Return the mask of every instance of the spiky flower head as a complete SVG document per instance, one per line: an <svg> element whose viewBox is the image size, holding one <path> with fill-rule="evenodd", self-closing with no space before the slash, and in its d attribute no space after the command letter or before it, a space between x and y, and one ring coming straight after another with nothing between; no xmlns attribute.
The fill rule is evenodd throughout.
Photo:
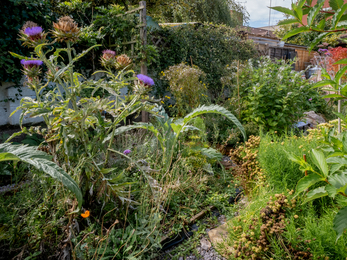
<svg viewBox="0 0 347 260"><path fill-rule="evenodd" d="M20 40L23 41L23 45L26 46L35 48L36 46L46 42L46 38L47 34L45 33L44 32L43 28L39 26L35 23L31 21L27 21L19 32Z"/></svg>
<svg viewBox="0 0 347 260"><path fill-rule="evenodd" d="M22 59L21 61L21 65L22 64L24 68L31 68L40 66L44 63L40 60L28 60Z"/></svg>
<svg viewBox="0 0 347 260"><path fill-rule="evenodd" d="M29 60L23 60L25 59L21 60L21 63L23 67L23 73L26 77L29 83L38 82L39 80L38 76L40 75L41 71L40 66L44 63L40 60L35 60L37 59Z"/></svg>
<svg viewBox="0 0 347 260"><path fill-rule="evenodd" d="M130 68L129 64L130 66L132 62L132 61L126 54L123 54L119 56L116 59L116 69L123 69L127 67L129 70Z"/></svg>
<svg viewBox="0 0 347 260"><path fill-rule="evenodd" d="M151 78L147 76L142 74L138 74L137 77L140 83L141 84L145 86L150 86L154 85L154 80Z"/></svg>
<svg viewBox="0 0 347 260"><path fill-rule="evenodd" d="M102 66L107 67L114 67L116 62L115 55L116 57L116 52L111 50L107 50L109 49L102 51L103 54L100 59Z"/></svg>
<svg viewBox="0 0 347 260"><path fill-rule="evenodd" d="M51 31L53 35L57 40L61 42L66 41L77 42L79 38L80 32L80 28L79 30L78 25L71 17L67 16L63 16L65 17L60 17L57 23L53 23L54 30Z"/></svg>
<svg viewBox="0 0 347 260"><path fill-rule="evenodd" d="M105 50L101 53L103 53L103 56L102 57L106 60L114 59L116 55L116 52L108 49L106 50Z"/></svg>

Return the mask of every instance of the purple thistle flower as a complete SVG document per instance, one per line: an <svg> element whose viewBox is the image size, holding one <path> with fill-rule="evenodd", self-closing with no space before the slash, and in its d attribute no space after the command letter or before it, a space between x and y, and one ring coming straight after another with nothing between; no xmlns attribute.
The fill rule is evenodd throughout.
<svg viewBox="0 0 347 260"><path fill-rule="evenodd" d="M124 156L125 155L129 155L127 154L131 153L131 150L127 149L123 151Z"/></svg>
<svg viewBox="0 0 347 260"><path fill-rule="evenodd" d="M116 52L108 49L106 50L105 50L102 52L103 54L102 58L106 60L109 60L115 58Z"/></svg>
<svg viewBox="0 0 347 260"><path fill-rule="evenodd" d="M137 77L141 83L145 85L146 86L150 86L154 85L154 80L151 78L147 76L142 74L138 74Z"/></svg>
<svg viewBox="0 0 347 260"><path fill-rule="evenodd" d="M108 49L106 50L105 50L101 53L105 54L109 54L115 56L116 55L115 51L113 51Z"/></svg>
<svg viewBox="0 0 347 260"><path fill-rule="evenodd" d="M312 98L310 98L309 101L312 101Z"/></svg>
<svg viewBox="0 0 347 260"><path fill-rule="evenodd" d="M21 63L24 67L25 68L30 68L36 66L40 66L44 63L40 60L26 60L22 59L21 62Z"/></svg>
<svg viewBox="0 0 347 260"><path fill-rule="evenodd" d="M25 29L24 32L27 36L32 37L34 37L41 34L43 31L42 27L29 27Z"/></svg>

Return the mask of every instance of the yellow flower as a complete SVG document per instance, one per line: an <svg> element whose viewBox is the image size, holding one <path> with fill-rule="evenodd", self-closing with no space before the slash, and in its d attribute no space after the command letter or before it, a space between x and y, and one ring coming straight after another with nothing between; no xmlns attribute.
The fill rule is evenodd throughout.
<svg viewBox="0 0 347 260"><path fill-rule="evenodd" d="M162 104L164 104L164 101L161 101Z"/></svg>

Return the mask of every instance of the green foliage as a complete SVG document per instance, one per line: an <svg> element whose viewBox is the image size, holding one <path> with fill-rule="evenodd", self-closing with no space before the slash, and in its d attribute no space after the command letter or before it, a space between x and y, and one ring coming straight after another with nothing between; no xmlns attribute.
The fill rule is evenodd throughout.
<svg viewBox="0 0 347 260"><path fill-rule="evenodd" d="M294 190L295 182L304 177L304 173L300 171L295 163L289 160L286 150L302 159L302 154L307 154L310 149L316 147L319 136L308 135L307 137L280 137L273 135L262 136L259 154L260 167L265 171L267 185L253 191L252 198L248 200L248 205L239 207L239 216L232 219L228 229L229 235L227 240L219 246L219 251L226 254L232 252L235 259L242 259L242 253L252 248L255 254L263 254L263 258L281 259L286 258L293 258L306 253L307 257L314 259L343 259L347 256L345 246L347 237L344 233L337 241L338 233L332 232L333 222L339 215L335 213L346 207L346 199L339 195L333 200L326 197L304 204L304 198L293 196ZM278 229L267 229L273 227L277 218L271 218L278 210L273 209L279 205L274 202L284 194L288 197L280 205L284 202L288 202L284 217L283 226ZM345 228L345 221L346 217L341 214L341 218L334 222L335 227ZM260 236L265 228L267 232L266 239L262 240ZM314 165L313 161L309 155L306 163ZM266 219L271 220L270 225L262 225ZM260 242L263 250L258 250ZM237 249L241 254L236 257ZM320 183L316 183L313 188L317 187ZM249 246L244 244L250 241Z"/></svg>
<svg viewBox="0 0 347 260"><path fill-rule="evenodd" d="M57 180L62 182L62 184L76 195L80 209L83 201L82 194L76 182L61 168L58 165L51 161L52 157L45 153L37 150L36 147L25 146L17 145L13 145L7 143L3 144L0 144L0 161L22 161L29 164L51 176L53 178Z"/></svg>
<svg viewBox="0 0 347 260"><path fill-rule="evenodd" d="M8 51L11 51L25 56L29 56L29 52L22 48L21 44L18 40L18 31L26 21L30 20L41 24L45 28L49 24L56 19L56 15L49 12L52 5L51 5L49 0L40 1L36 0L24 1L26 0L8 0L5 5L4 5L0 14L0 21L2 21L0 27L0 55L0 65L2 69L0 72L0 82L13 82L16 87L20 87L20 81L22 77L21 67L19 61L13 59ZM18 99L21 95L21 89L16 96ZM5 99L0 102L6 102L9 100Z"/></svg>
<svg viewBox="0 0 347 260"><path fill-rule="evenodd" d="M0 246L3 257L10 259L17 256L19 252L15 252L10 249L20 247L25 244L29 247L23 254L23 259L39 252L41 257L46 259L55 254L55 251L58 245L66 236L63 227L68 225L69 220L66 212L68 207L70 207L73 201L62 185L57 185L56 181L51 178L47 178L43 172L37 170L32 166L29 173L27 169L21 168L20 170L25 170L25 175L20 178L28 181L18 185L15 190L5 193L1 192L0 197ZM45 250L40 249L40 244Z"/></svg>
<svg viewBox="0 0 347 260"><path fill-rule="evenodd" d="M280 191L284 189L294 189L299 180L305 176L295 163L288 159L288 153L296 156L302 158L303 154L307 154L310 149L315 148L317 144L313 142L311 137L304 138L304 137L299 138L295 136L291 137L280 137L269 134L263 137L262 136L259 152L259 159L261 166L265 173L268 184L275 188L275 191ZM307 157L309 164L311 161L311 157Z"/></svg>
<svg viewBox="0 0 347 260"><path fill-rule="evenodd" d="M310 189L314 184L316 188L307 193L304 203L319 198L326 196L334 198L337 194L347 197L346 191L347 183L347 174L345 171L347 167L347 162L344 157L347 153L347 132L336 136L333 130L328 132L323 132L323 140L321 149L311 149L311 156L313 165L308 163L300 157L292 155L289 155L289 159L300 165L300 170L313 172L309 176L307 176L300 180L297 186L297 193L299 193L306 189ZM346 216L346 211L344 207L337 215L334 221L334 228L338 235L337 239L341 236L347 227Z"/></svg>
<svg viewBox="0 0 347 260"><path fill-rule="evenodd" d="M346 31L345 25L347 18L344 14L347 9L347 4L343 4L343 2L333 1L328 1L332 11L326 12L323 10L324 0L319 0L316 5L312 5L312 1L307 0L300 2L305 4L295 5L294 3L292 6L292 10L278 6L271 8L283 13L289 17L294 19L287 20L286 25L295 24L299 24L303 26L299 27L293 26L288 27L286 32L282 31L284 35L282 36L284 40L285 39L300 34L304 32L309 32L312 36L311 32L316 33L316 40L313 40L310 44L310 49L312 49L320 42L326 37L332 34L339 34L344 31ZM304 24L303 19L303 14L307 14L307 25ZM331 18L331 20L325 22L326 18ZM306 43L310 43L307 40Z"/></svg>
<svg viewBox="0 0 347 260"><path fill-rule="evenodd" d="M200 104L205 92L206 86L201 81L206 74L196 66L192 67L183 63L170 67L163 72L163 77L169 81L170 88L170 92L174 95L175 101L174 108L177 112L176 116L180 117L190 112Z"/></svg>
<svg viewBox="0 0 347 260"><path fill-rule="evenodd" d="M171 66L179 64L183 62L197 66L206 74L205 82L209 92L213 98L217 97L220 93L222 89L222 85L220 79L223 74L225 66L233 60L247 60L254 56L256 53L253 43L250 41L241 39L234 30L229 27L204 24L206 25L189 25L172 28L165 28L150 33L149 40L159 38L164 42L158 46L158 51L160 55L156 62L150 67L151 74L158 79L163 75L159 74ZM165 82L157 80L155 92L156 96L164 96L169 86Z"/></svg>
<svg viewBox="0 0 347 260"><path fill-rule="evenodd" d="M191 1L183 0L170 1L166 0L149 0L147 3L149 14L161 22L207 22L217 24L223 24L234 27L246 24L249 19L249 14L242 4L236 1L232 0L195 0Z"/></svg>
<svg viewBox="0 0 347 260"><path fill-rule="evenodd" d="M301 74L292 70L292 63L287 63L283 61L272 62L269 58L262 58L253 67L253 61L250 61L239 68L239 75L240 81L238 89L235 83L236 73L232 70L227 71L224 77L229 76L233 81L224 83L229 85L234 97L239 95L241 99L236 101L234 106L239 107L241 115L241 119L247 122L253 122L266 131L279 131L283 132L289 130L295 122L300 119L305 111L311 110L322 113L325 111L327 106L324 100L320 100L320 93L314 90L310 90L311 86L306 79L302 79ZM233 64L229 67L235 68L235 64Z"/></svg>
<svg viewBox="0 0 347 260"><path fill-rule="evenodd" d="M184 132L188 130L200 130L195 127L188 124L196 117L205 114L219 114L225 116L229 120L233 122L240 130L242 134L244 139L246 139L246 135L243 127L234 115L224 108L217 105L212 105L210 106L201 106L197 108L183 118L172 120L161 107L158 110L158 115L156 115L156 119L159 127L155 127L152 123L139 123L134 125L128 126L124 126L117 129L117 130L113 133L117 135L130 130L137 128L147 129L147 130L152 132L157 138L163 152L163 167L165 172L169 169L174 159L174 155L177 151L176 149L180 135Z"/></svg>

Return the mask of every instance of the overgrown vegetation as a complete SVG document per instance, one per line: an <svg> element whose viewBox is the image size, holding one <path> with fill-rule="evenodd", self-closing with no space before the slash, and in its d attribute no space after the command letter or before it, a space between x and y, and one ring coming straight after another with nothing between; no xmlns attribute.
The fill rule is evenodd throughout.
<svg viewBox="0 0 347 260"><path fill-rule="evenodd" d="M206 236L205 228L215 228L219 220L208 212L213 208L228 219L228 237L221 245L214 245L225 258L236 259L346 259L346 167L347 138L344 124L340 130L336 121L319 125L315 130L301 131L295 125L306 111L313 111L331 119L335 101L326 102L317 87L329 84L337 94L329 94L329 98L345 99L346 89L341 83L347 67L335 71L334 75L323 72L324 81L314 85L292 69L290 62L254 58L255 49L252 42L243 39L232 29L226 25L198 24L157 30L151 33L148 39L159 45L157 49L152 46L141 49L141 44L135 46L133 56L121 45L125 41L138 41L136 16L123 16L126 10L135 8L133 1L124 1L122 5L107 6L111 1L98 0L45 3L41 6L65 16L45 27L30 20L19 27L19 39L32 50L24 55L15 44L10 55L20 60L25 86L36 92L36 98L23 98L19 108L23 116L42 117L44 125L27 128L9 138L2 135L0 147L0 257L24 259L155 259L162 256L162 252L178 234L187 235L196 230L191 239L171 252L179 259L181 248L186 247L185 255L196 252L201 236ZM304 12L308 12L309 27L300 27L285 36L290 37L301 31L330 32L321 21L314 26L322 1L315 7L302 0L290 10L277 8L291 15L300 23ZM225 21L227 1L213 1L220 4L212 13L199 12L207 9L206 1L187 2L187 10L198 11L201 21ZM176 9L178 5L158 10L150 0L147 8L160 16L162 22L198 17ZM330 2L335 13L331 22L332 30L340 30L342 15L347 9L347 5L337 0ZM155 79L137 72L144 62L151 65L150 70ZM143 111L150 114L148 122L135 122ZM27 135L20 145L9 143L21 134ZM344 122L346 118L343 111L337 114ZM86 78L80 71L90 69ZM197 219L205 214L205 220Z"/></svg>

